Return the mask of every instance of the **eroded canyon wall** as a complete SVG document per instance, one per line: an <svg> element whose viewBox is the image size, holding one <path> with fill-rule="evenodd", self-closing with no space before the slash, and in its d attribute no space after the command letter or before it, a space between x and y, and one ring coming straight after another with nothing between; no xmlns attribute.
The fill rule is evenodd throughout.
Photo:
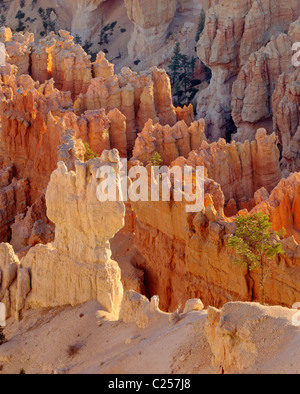
<svg viewBox="0 0 300 394"><path fill-rule="evenodd" d="M220 137L225 138L227 133L233 131L231 119L231 99L232 87L242 67L246 65L251 54L259 50L268 43L273 36L273 43L269 44L268 53L274 58L280 58L280 52L285 50L284 46L278 41L281 46L279 53L276 48L272 49L279 34L287 32L291 23L295 22L300 15L300 9L298 1L292 0L288 2L284 0L280 1L236 1L226 0L214 6L207 11L205 28L198 43L198 56L212 71L212 79L208 88L198 96L198 115L206 118L208 137L215 141ZM258 83L258 87L262 85L259 96L259 90L255 91L255 87L250 84L248 89L250 101L251 99L250 93L251 85L260 100L260 110L265 113L268 109L267 104L263 99L264 89L268 80ZM253 58L249 61L256 64L257 81L260 81L258 72L263 54L262 49L258 63ZM276 67L275 75L279 75L284 63L275 60L272 64ZM263 72L271 72L272 62L271 59L268 71L262 68ZM240 112L235 109L234 116L240 116ZM239 89L238 100L243 99ZM262 114L257 113L253 117L260 118ZM245 113L248 105L247 99L244 108ZM243 74L239 78L243 80ZM288 60L284 59L287 65Z"/></svg>

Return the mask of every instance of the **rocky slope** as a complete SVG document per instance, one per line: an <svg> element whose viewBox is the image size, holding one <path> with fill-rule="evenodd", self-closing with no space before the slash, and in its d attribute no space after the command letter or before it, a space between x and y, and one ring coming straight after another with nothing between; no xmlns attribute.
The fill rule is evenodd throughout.
<svg viewBox="0 0 300 394"><path fill-rule="evenodd" d="M21 323L9 320L5 332L8 342L0 347L0 366L3 374L18 374L22 368L28 374L75 374L173 374L181 374L215 374L222 373L253 374L260 372L268 374L299 374L299 328L292 326L291 322L295 312L284 308L272 307L263 307L257 304L229 303L221 310L210 309L206 311L197 310L182 314L176 319L171 315L154 310L148 314L148 325L144 328L138 328L136 323L143 314L139 313L133 318L127 315L129 322L115 321L110 315L104 314L98 302L91 302L74 308L66 307L49 310L40 309L26 313ZM149 302L131 295L131 306L143 305L149 308Z"/></svg>

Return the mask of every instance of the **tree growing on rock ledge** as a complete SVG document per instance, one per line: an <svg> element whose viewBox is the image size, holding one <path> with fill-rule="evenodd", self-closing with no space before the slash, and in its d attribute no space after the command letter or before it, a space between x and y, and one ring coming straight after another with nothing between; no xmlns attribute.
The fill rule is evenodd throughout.
<svg viewBox="0 0 300 394"><path fill-rule="evenodd" d="M265 284L273 268L277 256L283 252L281 243L279 243L280 237L284 236L285 229L282 233L273 232L269 217L259 212L252 215L242 216L238 216L236 220L237 229L235 235L230 238L227 246L229 250L235 250L235 263L242 265L246 265L250 272L258 268L260 272L261 303L265 305Z"/></svg>
<svg viewBox="0 0 300 394"><path fill-rule="evenodd" d="M169 72L172 88L173 98L176 105L188 104L195 96L198 90L194 87L194 75L196 63L197 58L193 57L189 58L187 55L181 54L181 51L179 42L176 42L174 49L173 55L169 67Z"/></svg>
<svg viewBox="0 0 300 394"><path fill-rule="evenodd" d="M148 163L149 164L153 166L160 167L163 163L163 161L161 155L157 152L155 152Z"/></svg>
<svg viewBox="0 0 300 394"><path fill-rule="evenodd" d="M90 147L89 143L85 142L87 143L84 143L84 145L86 150L84 158L85 163L86 162L88 161L99 157L99 155L94 152L93 151Z"/></svg>

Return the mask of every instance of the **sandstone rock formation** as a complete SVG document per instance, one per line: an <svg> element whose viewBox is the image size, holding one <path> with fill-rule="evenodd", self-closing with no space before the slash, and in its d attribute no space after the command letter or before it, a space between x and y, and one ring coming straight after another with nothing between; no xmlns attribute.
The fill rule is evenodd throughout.
<svg viewBox="0 0 300 394"><path fill-rule="evenodd" d="M273 134L268 136L263 128L256 132L256 140L251 142L226 144L225 140L220 140L216 143L209 144L204 141L199 149L191 152L188 157L188 163L194 166L205 166L208 177L212 179L220 185L225 197L227 203L233 198L242 210L242 204L250 201L254 197L254 193L262 187L265 187L270 193L281 179L281 173L279 163L280 154L277 145L277 137Z"/></svg>
<svg viewBox="0 0 300 394"><path fill-rule="evenodd" d="M181 157L172 162L172 166L191 165L195 166L204 165L208 176L205 180L205 209L197 214L187 214L183 203L175 202L143 202L131 203L137 218L135 225L135 245L146 260L140 267L145 271L145 281L147 294L160 296L161 310L174 310L178 304L183 304L188 298L199 297L206 305L215 303L220 306L229 300L260 300L259 272L248 273L233 263L233 256L226 248L228 239L235 231L234 218L227 218L224 211L230 216L236 215L238 211L246 208L250 211L258 203L256 210L269 214L273 223L274 229L279 230L286 224L285 219L289 222L287 237L297 234L297 204L295 175L286 183L282 180L274 190L272 200L265 202L269 195L266 189L257 191L261 185L267 185L270 192L276 187L281 178L279 163L279 154L275 135L267 136L265 130L258 130L255 142L242 144L234 142L230 145L222 141L210 145L203 141L201 148L190 154L188 160ZM268 302L272 304L292 305L299 295L299 246L293 237L283 241L284 254L279 257L276 267L267 284ZM289 204L291 215L286 215L285 192L290 196ZM266 166L260 165L265 161L270 163ZM266 211L265 206L270 208Z"/></svg>
<svg viewBox="0 0 300 394"><path fill-rule="evenodd" d="M227 132L232 132L231 111L231 97L232 85L242 66L246 64L251 54L267 44L273 34L275 39L279 34L288 31L290 24L300 16L300 8L298 2L294 0L287 2L283 0L277 2L273 0L263 1L232 1L226 0L214 6L207 11L205 28L198 44L198 56L212 71L212 78L209 88L199 95L198 102L198 116L206 118L208 137L216 141L220 137L225 138ZM276 69L281 67L275 63ZM243 98L239 94L238 99ZM265 92L262 88L260 92Z"/></svg>
<svg viewBox="0 0 300 394"><path fill-rule="evenodd" d="M280 231L283 227L286 230L287 236L294 236L297 242L300 243L300 223L299 219L300 177L300 173L293 173L286 179L282 179L270 195L268 193L264 193L264 189L258 191L255 196L256 206L253 210L253 212L263 212L271 218L274 230Z"/></svg>
<svg viewBox="0 0 300 394"><path fill-rule="evenodd" d="M4 300L9 311L17 316L23 308L52 307L62 305L77 305L90 300L96 299L111 313L118 314L122 300L123 288L120 281L120 270L116 262L112 261L109 241L124 224L125 209L123 203L100 203L97 199L96 189L100 181L102 166L110 166L118 175L119 169L119 157L117 151L105 151L100 158L86 164L77 162L76 167L76 172L68 172L67 168L63 162L58 163L58 169L53 172L46 194L47 210L47 215L55 225L55 239L52 244L44 245L38 245L31 249L22 260L22 265L18 269L18 260L15 256L10 245L1 244L1 248L7 254L2 264L10 276L4 278L0 300ZM23 284L29 281L30 285L29 289ZM12 296L5 298L6 291ZM27 290L24 295L24 288Z"/></svg>
<svg viewBox="0 0 300 394"><path fill-rule="evenodd" d="M41 208L40 217L31 218L31 212L25 217L27 207L40 198L49 181L51 173L55 168L58 161L63 160L69 170L74 170L75 159L83 160L85 151L82 142L88 142L92 150L100 156L105 149L117 148L122 158L130 154L135 141L137 130L141 130L149 118L164 124L175 125L177 117L171 95L170 81L165 71L154 68L140 75L124 68L120 75L115 75L113 65L106 60L104 53L100 53L93 65L79 45L75 45L69 33L61 31L59 37L51 33L37 46L32 54L32 62L31 73L37 82L28 75L17 75L22 65L20 58L16 58L15 65L1 66L0 113L2 129L1 146L2 167L14 166L16 180L20 181L27 177L31 185L25 190L30 196L22 210L14 201L14 209L7 209L8 214L3 221L3 241L9 241L11 236L10 226L17 215L13 233L13 243L18 252L26 252L26 248L40 240L46 243L51 240L53 232L45 219L44 211L38 202L36 206ZM4 42L11 39L10 30L1 29ZM75 69L65 64L66 59L72 59ZM197 130L193 130L193 141L197 144ZM85 79L84 75L97 76L92 79ZM188 108L186 121L192 117ZM82 87L86 80L87 91ZM19 42L24 35L17 35ZM73 103L72 97L78 97ZM190 149L186 148L186 156Z"/></svg>
<svg viewBox="0 0 300 394"><path fill-rule="evenodd" d="M27 209L26 213L22 213L14 216L14 222L11 226L12 233L10 242L16 253L21 252L26 253L30 246L34 246L37 244L48 244L54 240L55 229L54 224L50 222L47 216L46 207L45 195L43 194Z"/></svg>
<svg viewBox="0 0 300 394"><path fill-rule="evenodd" d="M135 30L128 45L129 56L133 59L139 59L150 56L164 44L168 28L174 17L177 7L177 0L154 0L151 4L149 1L125 0L125 4L127 9L129 19L135 24Z"/></svg>
<svg viewBox="0 0 300 394"><path fill-rule="evenodd" d="M213 305L219 307L230 300L255 301L260 301L260 272L254 272L250 274L242 267L235 265L233 261L234 256L228 252L226 246L229 236L235 233L235 224L224 216L221 209L218 213L211 203L203 211L191 217L187 216L184 210L176 203L148 203L132 204L137 217L135 228L135 245L146 260L142 267L145 272L146 289L150 296L156 294L160 295L160 309L174 311L178 305L184 303L187 299L196 297L201 299L205 305ZM300 291L299 284L299 258L300 248L292 237L283 242L284 253L277 261L276 266L266 285L267 303L291 306L298 300Z"/></svg>
<svg viewBox="0 0 300 394"><path fill-rule="evenodd" d="M50 97L52 83L58 89L62 98L71 106L69 93L74 101L74 109L81 113L87 110L97 110L104 109L108 112L112 110L119 109L126 118L127 150L131 153L136 137L136 132L141 131L148 120L158 121L163 125L173 126L176 122L177 116L173 105L170 81L165 71L154 67L149 71L139 75L128 68L123 68L121 74L114 75L114 66L106 60L103 52L99 53L95 62L91 63L90 58L84 51L80 45L74 43L73 37L68 32L61 30L57 36L52 32L33 47L31 55L31 70L28 66L26 71L22 65L23 59L16 58L13 63L18 67L18 72L28 74L30 70L33 80L45 85L44 89ZM22 47L24 39L22 35L17 35L15 39ZM51 98L59 101L53 94ZM3 37L8 36L3 30ZM44 82L52 78L52 82ZM119 118L119 123L123 121ZM121 127L116 124L116 128Z"/></svg>
<svg viewBox="0 0 300 394"><path fill-rule="evenodd" d="M159 297L153 297L150 302L146 297L139 294L133 291L127 291L124 295L121 307L120 315L120 319L124 321L125 323L134 322L139 328L144 329L150 324L153 319L155 314L160 312L159 307Z"/></svg>
<svg viewBox="0 0 300 394"><path fill-rule="evenodd" d="M187 158L191 150L199 148L204 140L206 142L205 132L205 124L203 120L193 122L189 128L184 120L178 121L172 128L168 125L164 126L160 124L153 124L153 120L150 120L145 124L144 128L137 138L133 152L133 157L145 164L149 162L155 152L158 152L161 156L165 165L169 165L180 156Z"/></svg>
<svg viewBox="0 0 300 394"><path fill-rule="evenodd" d="M280 34L276 39L273 35L267 46L252 54L246 64L241 70L236 81L233 85L232 96L232 117L238 129L237 135L235 139L243 140L251 138L259 126L265 124L272 119L273 111L272 102L271 98L277 86L278 80L280 75L285 72L290 73L295 70L292 64L292 44L300 40L300 20L290 25L289 34ZM270 128L273 126L269 123Z"/></svg>
<svg viewBox="0 0 300 394"><path fill-rule="evenodd" d="M7 55L7 63L18 66L18 74L20 75L29 73L30 65L31 61L30 56L31 52L31 48L34 42L34 35L31 33L16 33L12 34L11 30L8 28L2 27L0 33L0 42L3 42L5 44Z"/></svg>
<svg viewBox="0 0 300 394"><path fill-rule="evenodd" d="M127 158L126 120L125 116L117 109L112 110L106 116L104 108L103 110L87 111L79 117L72 112L70 112L64 116L64 120L66 127L75 131L75 137L85 142L89 143L90 148L97 154L101 155L104 150L109 150L112 148L117 148L122 158Z"/></svg>
<svg viewBox="0 0 300 394"><path fill-rule="evenodd" d="M11 232L10 227L13 223L16 216L25 213L30 202L30 198L29 193L30 188L29 183L27 179L22 179L18 180L14 177L15 173L15 170L13 166L0 170L0 238L1 242L7 242L10 240Z"/></svg>
<svg viewBox="0 0 300 394"><path fill-rule="evenodd" d="M282 148L282 159L281 164L286 175L290 172L299 171L300 167L299 152L299 132L300 134L299 123L300 114L299 111L299 88L300 74L299 69L291 73L285 73L279 77L278 84L272 98L273 109L274 117L273 115L274 129L279 137Z"/></svg>
<svg viewBox="0 0 300 394"><path fill-rule="evenodd" d="M213 78L209 89L202 94L201 109L208 125L208 136L219 141L210 144L205 137L205 120L194 121L193 105L175 109L172 100L170 80L165 70L154 67L147 71L138 73L124 67L119 74L115 74L114 67L100 51L94 63L67 31L60 31L59 36L51 33L33 47L30 36L21 34L12 36L8 30L2 29L0 36L5 43L11 64L0 68L1 166L2 217L0 221L2 241L11 241L20 259L13 255L9 245L3 246L5 266L12 264L10 280L5 279L1 295L10 312L17 315L27 308L48 307L68 304L75 305L95 298L109 311L117 314L120 308L122 293L119 267L111 259L109 241L124 224L125 208L124 203L100 204L96 198L97 170L106 164L119 173L119 156L108 149L117 148L121 157L133 156L130 167L140 164L147 165L155 152L159 152L166 166L205 166L204 209L196 214L187 214L184 202L137 202L126 205L126 231L135 232L135 246L142 257L128 276L123 278L123 283L142 291L151 296L160 295L160 307L164 310L174 310L190 298L202 299L204 304L219 307L231 300L259 301L259 272L250 272L233 264L233 256L226 248L227 240L235 231L235 216L241 211L261 210L269 214L275 229L287 228L287 239L283 241L284 255L279 256L266 288L267 302L290 306L299 298L299 262L298 173L281 182L280 155L277 136L259 128L255 141L225 143L219 136L225 136L231 125L231 88L234 83L233 118L237 125L251 124L252 131L260 121L270 120L272 115L271 96L273 92L274 125L282 145L284 174L297 168L297 151L298 103L298 74L288 67L287 58L292 38L297 36L298 23L292 24L289 35L279 35L297 15L298 7L293 3L294 15L290 16L282 2L268 2L275 10L274 20L266 19L266 37L259 31L257 43L252 37L254 17L262 15L257 2L229 3L225 1L209 10L206 27L200 42L200 55L213 70ZM126 294L123 307L125 317L141 326L148 325L152 309L158 311L157 298L151 303L141 296ZM161 2L146 14L152 17L158 11L169 21L159 26L163 41L172 17L172 9ZM85 141L101 158L84 164ZM131 2L133 12L151 4ZM262 99L266 105L253 112L253 104ZM186 310L201 308L201 303L188 305ZM46 188L47 215L43 194ZM280 22L278 33L272 29ZM150 34L148 43L153 48ZM262 8L268 16L268 9Z"/></svg>
<svg viewBox="0 0 300 394"><path fill-rule="evenodd" d="M82 43L90 39L92 30L94 29L97 23L97 16L101 11L100 5L108 0L82 0L76 1L68 0L63 2L63 5L68 7L69 12L72 16L71 28L71 32L74 36L77 35L82 38Z"/></svg>
<svg viewBox="0 0 300 394"><path fill-rule="evenodd" d="M2 126L1 131L1 154L4 166L14 164L16 171L17 180L25 177L30 179L31 186L30 191L32 203L39 196L48 183L51 172L55 169L57 161L57 147L61 142L61 129L55 126L58 120L52 115L65 109L72 105L69 94L60 92L53 87L53 81L49 81L42 85L37 84L27 75L16 77L12 76L8 78L3 74L1 88L2 99L0 103L0 113Z"/></svg>
<svg viewBox="0 0 300 394"><path fill-rule="evenodd" d="M63 91L71 91L73 98L77 97L80 93L86 93L90 82L92 78L91 62L89 57L80 45L75 44L72 37L69 32L61 30L58 37L52 32L35 47L32 54L32 78L43 83L50 78L54 79L56 88Z"/></svg>
<svg viewBox="0 0 300 394"><path fill-rule="evenodd" d="M108 112L115 109L119 109L126 118L126 127L127 149L130 155L134 145L137 131L141 131L148 120L158 121L163 125L168 125L172 126L176 123L177 117L175 109L173 105L172 98L170 80L165 71L152 67L150 71L139 74L133 72L128 68L123 68L119 75L112 75L113 69L107 63L102 54L96 62L98 67L98 71L103 76L92 79L86 94L80 94L74 104L74 108L81 112L103 108Z"/></svg>
<svg viewBox="0 0 300 394"><path fill-rule="evenodd" d="M256 371L261 371L262 365L272 359L282 345L281 337L285 336L288 340L284 347L294 361L295 355L292 349L292 344L298 334L298 328L292 326L292 319L294 312L280 307L264 307L258 304L242 303L229 303L220 310L209 308L206 326L206 330L207 338L213 353L213 365L219 373L226 374L243 374ZM271 329L282 335L272 335L266 336L263 340L264 334Z"/></svg>

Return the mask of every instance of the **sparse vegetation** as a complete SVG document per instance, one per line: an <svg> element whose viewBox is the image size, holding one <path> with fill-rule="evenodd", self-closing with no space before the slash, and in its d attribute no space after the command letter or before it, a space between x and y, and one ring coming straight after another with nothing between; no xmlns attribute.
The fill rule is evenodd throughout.
<svg viewBox="0 0 300 394"><path fill-rule="evenodd" d="M19 9L15 17L17 20L18 18L18 27L16 29L17 32L21 32L25 30L25 28L23 20L25 17L25 13L20 10Z"/></svg>
<svg viewBox="0 0 300 394"><path fill-rule="evenodd" d="M88 160L94 159L98 157L99 157L99 155L92 151L92 150L87 142L84 144L86 151L84 158L85 162L90 161Z"/></svg>
<svg viewBox="0 0 300 394"><path fill-rule="evenodd" d="M48 34L52 31L56 32L57 16L56 12L54 8L47 8L45 11L44 9L40 7L38 10L38 12L41 18L43 23L44 30L45 31L40 33L41 36L44 36ZM56 19L53 18L54 14L56 17Z"/></svg>
<svg viewBox="0 0 300 394"><path fill-rule="evenodd" d="M101 46L109 43L109 37L113 35L115 27L116 27L117 23L116 21L109 24L107 24L104 26L103 18L102 17L101 26L103 26L100 33L100 38L99 45Z"/></svg>
<svg viewBox="0 0 300 394"><path fill-rule="evenodd" d="M84 50L87 54L91 56L91 61L93 62L95 61L97 56L97 52L95 52L91 51L91 47L93 46L93 43L87 40L86 40L83 46L82 46Z"/></svg>
<svg viewBox="0 0 300 394"><path fill-rule="evenodd" d="M82 347L82 344L78 343L77 344L71 345L67 348L67 352L68 356L73 358L73 357L77 355Z"/></svg>
<svg viewBox="0 0 300 394"><path fill-rule="evenodd" d="M197 31L195 39L195 40L198 44L198 42L204 29L205 25L206 18L205 13L206 12L202 9L198 24Z"/></svg>
<svg viewBox="0 0 300 394"><path fill-rule="evenodd" d="M25 375L26 373L26 371L22 368L19 373L21 375Z"/></svg>
<svg viewBox="0 0 300 394"><path fill-rule="evenodd" d="M262 304L265 304L265 284L274 266L275 260L278 255L282 253L282 246L279 242L280 238L284 235L284 231L280 233L273 231L272 228L269 217L260 213L255 213L254 215L240 216L237 217L236 222L237 227L236 234L229 239L228 246L228 250L234 250L235 254L235 263L247 267L250 272L256 269L260 270L260 280L261 300Z"/></svg>
<svg viewBox="0 0 300 394"><path fill-rule="evenodd" d="M74 38L75 45L76 44L82 45L82 39L81 38L77 33Z"/></svg>
<svg viewBox="0 0 300 394"><path fill-rule="evenodd" d="M161 155L157 152L155 152L148 163L149 164L156 167L160 167L163 163L163 161Z"/></svg>
<svg viewBox="0 0 300 394"><path fill-rule="evenodd" d="M169 71L174 99L176 105L186 104L190 103L195 96L198 90L193 83L194 79L194 75L197 58L193 57L189 58L187 55L181 54L180 45L178 41L175 45L174 50L173 57L171 58L171 62L169 66Z"/></svg>
<svg viewBox="0 0 300 394"><path fill-rule="evenodd" d="M6 16L3 14L1 14L0 17L0 27L5 26L6 22Z"/></svg>

